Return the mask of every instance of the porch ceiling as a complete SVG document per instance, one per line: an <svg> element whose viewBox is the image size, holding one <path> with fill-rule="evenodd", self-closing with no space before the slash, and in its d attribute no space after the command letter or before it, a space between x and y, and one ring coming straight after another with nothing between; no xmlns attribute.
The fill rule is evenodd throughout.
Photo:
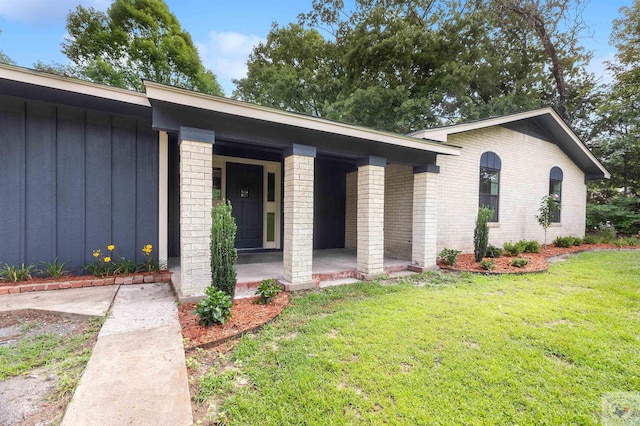
<svg viewBox="0 0 640 426"><path fill-rule="evenodd" d="M416 165L435 164L437 155L459 155L459 150L453 146L344 124L253 105L229 99L199 94L153 83L145 82L148 97L153 107L153 129L171 132L177 132L181 126L201 128L215 131L216 140L250 144L280 149L285 149L294 143L315 146L318 154L324 154L355 159L370 156L385 157L388 162Z"/></svg>

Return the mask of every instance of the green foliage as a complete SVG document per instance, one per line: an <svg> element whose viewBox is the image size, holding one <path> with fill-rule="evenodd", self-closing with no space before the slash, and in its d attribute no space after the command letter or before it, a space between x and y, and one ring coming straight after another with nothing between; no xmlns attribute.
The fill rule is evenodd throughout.
<svg viewBox="0 0 640 426"><path fill-rule="evenodd" d="M635 390L639 374L637 329L638 301L637 296L640 252L600 252L581 254L550 266L550 274L461 277L458 273L421 274L422 282L390 284L366 283L291 294L291 304L275 322L254 335L242 337L226 365L228 370L214 366L209 375L232 376L206 388L214 390L206 402L227 413L231 423L247 425L331 424L508 424L601 424L602 389ZM450 279L446 285L433 285L431 280Z"/></svg>
<svg viewBox="0 0 640 426"><path fill-rule="evenodd" d="M457 262L457 257L461 252L461 251L453 249L449 249L445 248L439 253L438 257L445 265L454 266Z"/></svg>
<svg viewBox="0 0 640 426"><path fill-rule="evenodd" d="M93 250L92 255L95 260L83 266L82 270L90 273L96 276L103 277L111 275L128 275L137 272L149 272L158 271L162 269L161 265L153 259L152 250L152 244L143 245L142 251L145 256L145 261L137 263L134 260L128 259L123 256L118 256L116 252L116 246L113 244L109 244L104 252L100 249Z"/></svg>
<svg viewBox="0 0 640 426"><path fill-rule="evenodd" d="M493 210L486 207L483 207L478 210L475 228L474 231L474 253L476 262L480 262L485 256L488 244L489 234L489 228L488 224L489 220L493 215Z"/></svg>
<svg viewBox="0 0 640 426"><path fill-rule="evenodd" d="M115 0L106 12L99 11L91 7L87 8L79 6L67 16L67 29L69 36L62 44L62 52L71 60L71 65L62 69L63 73L92 81L117 87L143 91L141 78L160 83L172 85L201 92L219 95L222 91L213 73L203 67L196 47L188 33L182 29L175 15L171 13L168 7L163 0Z"/></svg>
<svg viewBox="0 0 640 426"><path fill-rule="evenodd" d="M66 270L65 267L66 262L60 262L56 256L53 262L41 262L43 266L38 272L48 277L57 278L64 276L69 274L69 271Z"/></svg>
<svg viewBox="0 0 640 426"><path fill-rule="evenodd" d="M271 304L273 298L277 297L277 296L282 290L282 286L274 279L269 279L261 281L259 285L255 293L255 294L259 296L257 303L262 304Z"/></svg>
<svg viewBox="0 0 640 426"><path fill-rule="evenodd" d="M480 261L480 266L485 270L490 271L494 269L495 269L495 260L493 259L482 259L484 260Z"/></svg>
<svg viewBox="0 0 640 426"><path fill-rule="evenodd" d="M513 266L519 268L526 266L530 261L529 259L520 257L518 257L511 260L511 266Z"/></svg>
<svg viewBox="0 0 640 426"><path fill-rule="evenodd" d="M631 236L630 237L626 237L622 238L619 240L621 244L621 245L626 246L635 247L640 246L640 237Z"/></svg>
<svg viewBox="0 0 640 426"><path fill-rule="evenodd" d="M32 273L35 272L35 265L32 264L26 265L24 263L19 265L11 265L5 264L4 267L0 267L0 281L6 281L15 283L18 282L29 280L32 278Z"/></svg>
<svg viewBox="0 0 640 426"><path fill-rule="evenodd" d="M599 236L600 242L607 243L613 243L617 238L617 233L616 228L612 225L608 223L602 224L597 228L597 235Z"/></svg>
<svg viewBox="0 0 640 426"><path fill-rule="evenodd" d="M231 309L233 304L232 299L230 296L221 290L219 290L212 286L208 286L205 291L206 297L197 304L193 313L199 316L199 324L205 326L216 324L224 324L232 315Z"/></svg>
<svg viewBox="0 0 640 426"><path fill-rule="evenodd" d="M486 257L493 258L497 258L502 257L503 253L503 249L499 247L489 244L487 247L486 253Z"/></svg>
<svg viewBox="0 0 640 426"><path fill-rule="evenodd" d="M613 224L618 232L627 235L632 235L640 232L640 197L622 197L618 196L610 199L602 204L591 203L587 204L586 217L586 226L589 231L600 228L608 223Z"/></svg>
<svg viewBox="0 0 640 426"><path fill-rule="evenodd" d="M583 243L591 245L592 244L597 244L601 242L601 238L599 236L591 234L587 234L583 239Z"/></svg>
<svg viewBox="0 0 640 426"><path fill-rule="evenodd" d="M510 241L503 244L504 251L511 256L516 256L522 253L524 249L524 247L520 242L516 243L515 244Z"/></svg>
<svg viewBox="0 0 640 426"><path fill-rule="evenodd" d="M434 2L362 1L355 7L340 0L316 0L310 13L300 15L299 23L281 27L274 24L265 42L257 46L249 57L247 77L235 82L237 86L234 95L244 100L298 112L400 133L464 119L477 119L547 106L557 106L568 121L585 116L592 104L593 79L584 69L590 57L576 44L581 31L573 8L550 2L540 3L526 1L525 14L534 11L532 16L500 8L506 2L456 2L447 0ZM568 104L571 114L565 113Z"/></svg>
<svg viewBox="0 0 640 426"><path fill-rule="evenodd" d="M540 253L541 249L541 247L539 243L535 240L522 240L517 243L522 245L523 247L523 252L526 253Z"/></svg>
<svg viewBox="0 0 640 426"><path fill-rule="evenodd" d="M559 236L554 239L553 244L554 246L564 248L568 248L573 246L577 246L581 245L582 241L582 239L578 237L568 236Z"/></svg>
<svg viewBox="0 0 640 426"><path fill-rule="evenodd" d="M535 216L539 224L543 227L545 235L545 239L544 243L546 246L547 240L547 231L551 224L555 216L560 209L560 204L556 194L551 194L553 195L548 195L542 198L538 211L538 215Z"/></svg>
<svg viewBox="0 0 640 426"><path fill-rule="evenodd" d="M212 217L211 240L210 246L211 254L211 270L212 286L221 290L233 299L236 287L236 273L237 251L235 247L235 241L237 226L232 215L232 207L230 201L224 200L212 209Z"/></svg>

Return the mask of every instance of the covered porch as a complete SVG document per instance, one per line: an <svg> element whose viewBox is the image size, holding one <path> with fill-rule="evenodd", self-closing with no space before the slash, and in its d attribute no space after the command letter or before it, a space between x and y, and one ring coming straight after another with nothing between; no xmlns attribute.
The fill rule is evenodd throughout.
<svg viewBox="0 0 640 426"><path fill-rule="evenodd" d="M166 236L167 257L180 257L180 271L174 270L174 284L181 299L198 298L210 282L210 263L209 250L212 206L224 199L231 201L237 226L236 248L252 248L253 254L242 254L238 267L239 292L268 278L276 278L289 290L315 288L322 282L337 279L372 280L383 274L413 267L418 270L435 266L437 175L436 155L459 155L458 149L446 145L290 113L145 82L148 97L153 107L153 127L161 133L161 170L166 169L170 184L161 189L161 211L169 211L168 218L159 222L169 224L170 230L161 230L160 237Z"/></svg>

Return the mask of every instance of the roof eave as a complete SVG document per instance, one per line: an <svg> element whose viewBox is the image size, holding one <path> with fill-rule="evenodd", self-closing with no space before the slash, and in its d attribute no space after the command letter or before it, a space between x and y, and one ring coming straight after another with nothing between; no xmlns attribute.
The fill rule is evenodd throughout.
<svg viewBox="0 0 640 426"><path fill-rule="evenodd" d="M200 93L144 80L147 96L150 100L156 100L244 117L334 134L348 136L383 143L427 151L442 155L460 155L459 148L438 142L421 140L417 138L389 133L315 117L311 117L222 97Z"/></svg>

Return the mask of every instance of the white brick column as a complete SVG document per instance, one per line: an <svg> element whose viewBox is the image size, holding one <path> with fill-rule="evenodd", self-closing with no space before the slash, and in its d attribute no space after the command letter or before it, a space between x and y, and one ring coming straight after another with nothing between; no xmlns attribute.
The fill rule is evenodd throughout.
<svg viewBox="0 0 640 426"><path fill-rule="evenodd" d="M314 182L314 168L316 149L312 147L294 144L285 154L284 187L284 214L283 283L286 290L296 290L314 288L316 284L312 277L313 239Z"/></svg>
<svg viewBox="0 0 640 426"><path fill-rule="evenodd" d="M211 284L210 255L210 244L212 197L212 177L214 133L211 131L181 127L180 132L180 248L181 252L180 277L176 290L180 299L196 297L204 295L205 288Z"/></svg>
<svg viewBox="0 0 640 426"><path fill-rule="evenodd" d="M412 262L411 269L418 272L422 272L436 266L437 251L436 247L437 235L437 186L439 174L439 167L433 164L414 168L413 202L412 225Z"/></svg>
<svg viewBox="0 0 640 426"><path fill-rule="evenodd" d="M375 279L378 275L384 272L384 187L386 159L379 157L368 157L358 165L357 188L358 193L357 198L357 270L360 274L362 279L369 280Z"/></svg>

